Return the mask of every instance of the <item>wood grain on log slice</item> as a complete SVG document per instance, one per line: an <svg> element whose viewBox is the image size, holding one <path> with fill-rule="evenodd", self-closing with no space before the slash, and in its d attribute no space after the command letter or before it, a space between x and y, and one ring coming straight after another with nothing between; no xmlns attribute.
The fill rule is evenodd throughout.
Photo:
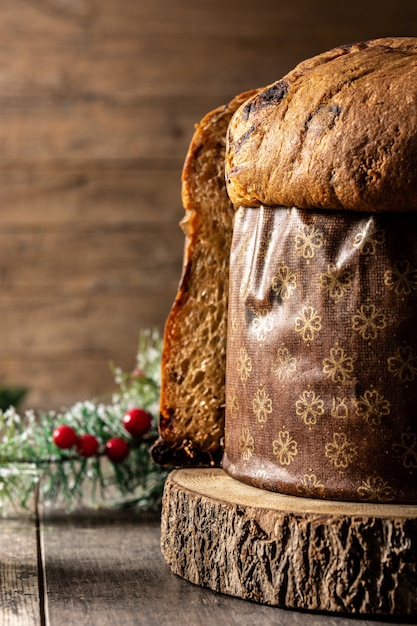
<svg viewBox="0 0 417 626"><path fill-rule="evenodd" d="M238 482L219 469L182 469L171 472L166 484L162 512L161 545L164 557L173 572L195 584L223 593L264 604L292 608L356 614L417 615L417 506L339 502L287 496L264 491Z"/></svg>

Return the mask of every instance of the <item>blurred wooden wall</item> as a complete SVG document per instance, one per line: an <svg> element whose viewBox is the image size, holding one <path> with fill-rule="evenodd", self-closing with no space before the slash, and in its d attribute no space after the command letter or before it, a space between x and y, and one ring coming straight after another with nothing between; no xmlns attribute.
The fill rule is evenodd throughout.
<svg viewBox="0 0 417 626"><path fill-rule="evenodd" d="M182 215L180 196L181 167L194 125L207 111L225 102L241 91L273 82L302 59L342 43L387 35L417 35L417 6L413 1L352 0L348 3L297 0L0 0L0 385L23 384L31 388L26 405L36 408L58 408L112 389L109 360L129 370L134 364L139 329L156 325L162 327L175 294L181 266L183 237L177 225Z"/></svg>

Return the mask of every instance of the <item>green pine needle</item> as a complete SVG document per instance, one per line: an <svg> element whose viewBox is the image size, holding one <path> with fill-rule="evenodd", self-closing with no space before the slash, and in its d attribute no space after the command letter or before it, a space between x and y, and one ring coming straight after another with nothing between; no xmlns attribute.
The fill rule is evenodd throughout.
<svg viewBox="0 0 417 626"><path fill-rule="evenodd" d="M50 411L37 414L28 410L21 416L13 406L0 412L0 512L4 514L12 510L29 509L32 495L38 490L39 496L44 503L67 508L84 505L117 504L125 506L135 506L147 510L159 509L167 471L152 462L149 449L157 437L157 422L160 388L160 371L162 340L158 330L148 330L140 333L136 364L134 372L126 373L111 364L118 391L112 395L109 401L99 400L80 402L61 412ZM70 425L79 434L88 433L96 437L100 445L100 454L86 459L80 457L74 449L61 450L53 442L52 435L54 428L62 424ZM140 441L132 440L124 428L122 419L125 412L134 407L144 408L152 415L152 428ZM130 452L126 460L117 464L111 463L103 453L106 441L113 437L121 437L129 443Z"/></svg>

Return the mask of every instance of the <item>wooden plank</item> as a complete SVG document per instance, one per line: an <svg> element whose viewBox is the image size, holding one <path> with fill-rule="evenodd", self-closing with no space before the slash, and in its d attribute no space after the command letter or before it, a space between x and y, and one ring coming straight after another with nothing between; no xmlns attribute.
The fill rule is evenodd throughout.
<svg viewBox="0 0 417 626"><path fill-rule="evenodd" d="M9 353L0 359L0 379L3 386L20 384L27 387L29 391L27 398L21 409L48 410L59 410L63 407L69 407L80 401L92 400L96 398L104 402L111 402L111 393L117 390L110 364L121 367L126 372L132 371L134 367L137 348L137 333L132 339L132 344L128 350L102 350L99 354L76 348L67 353L63 352L54 354L38 351L33 354L23 351Z"/></svg>
<svg viewBox="0 0 417 626"><path fill-rule="evenodd" d="M233 95L254 87L266 85L280 78L301 60L332 47L358 38L365 39L370 38L369 25L362 34L348 30L344 21L340 22L339 31L323 27L312 31L305 25L298 30L291 26L293 32L303 34L300 38L289 39L279 13L277 17L284 38L278 46L276 37L267 36L260 28L252 33L250 38L237 33L233 36L221 36L211 33L202 34L196 32L162 35L143 34L139 37L84 42L77 46L47 39L36 42L31 37L22 42L0 43L0 58L6 61L0 64L0 104L20 107L31 101L60 105L65 99L66 106L81 102L101 102L111 106L140 106L144 100L153 98L163 101L174 98L208 98L207 111L214 101L218 104L228 101ZM177 108L173 100L172 109Z"/></svg>
<svg viewBox="0 0 417 626"><path fill-rule="evenodd" d="M347 8L321 0L313 4L307 0L284 4L271 0L260 0L255 4L249 0L235 0L225 3L220 0L215 0L190 4L187 0L155 0L151 3L131 2L119 3L112 0L103 0L98 4L91 0L75 0L71 2L56 0L1 0L0 9L2 16L0 27L0 38L9 40L29 34L40 40L45 37L82 41L85 37L129 35L135 37L148 33L152 34L189 33L216 34L232 37L237 33L242 36L250 37L255 30L265 32L265 36L276 36L278 30L300 39L308 33L346 29L346 25L354 32L363 31L365 26L379 36L408 34L413 31L416 15L413 4L408 0L399 0L394 4L388 0L370 0L365 4L359 0L351 0Z"/></svg>
<svg viewBox="0 0 417 626"><path fill-rule="evenodd" d="M53 294L27 297L4 297L0 299L0 344L2 355L11 350L20 350L28 355L35 352L54 353L71 350L75 352L81 349L103 355L129 349L136 338L140 329L159 325L164 321L172 303L171 295L175 291L173 287L165 284L163 289L156 289L151 297L147 297L146 291L132 295L119 294L116 298L112 293L81 297L72 296L66 297Z"/></svg>
<svg viewBox="0 0 417 626"><path fill-rule="evenodd" d="M3 385L24 385L30 389L25 406L36 409L55 409L106 394L115 389L110 361L127 372L134 368L140 330L157 326L162 328L172 303L169 291L160 290L151 297L142 292L134 297L117 297L110 295L99 298L68 298L41 297L8 299L8 309L0 298L0 378Z"/></svg>
<svg viewBox="0 0 417 626"><path fill-rule="evenodd" d="M38 565L36 531L34 520L22 518L0 520L0 626L38 626L40 622L40 607L38 583Z"/></svg>
<svg viewBox="0 0 417 626"><path fill-rule="evenodd" d="M216 626L220 624L229 626L252 626L258 623L267 626L351 626L351 619L345 617L283 610L243 601L189 583L171 573L163 560L160 549L160 531L159 520L133 513L101 512L67 516L55 514L46 515L43 524L44 557L48 603L47 626L113 626L118 623L127 626ZM369 626L376 622L356 618L355 626Z"/></svg>
<svg viewBox="0 0 417 626"><path fill-rule="evenodd" d="M163 325L174 298L180 273L183 237L177 222L183 216L180 201L180 174L174 170L151 167L143 169L73 168L68 169L33 167L0 173L0 258L2 293L0 300L0 379L4 385L25 384L30 390L25 406L33 408L58 408L107 393L115 387L109 365L110 360L127 370L133 369L139 329ZM95 299L100 293L104 298Z"/></svg>
<svg viewBox="0 0 417 626"><path fill-rule="evenodd" d="M139 166L124 161L117 166L115 162L85 163L63 168L53 163L46 169L35 163L29 167L18 166L4 171L0 170L0 232L5 233L70 230L75 231L102 225L124 226L128 224L136 228L140 225L160 225L162 229L172 224L173 237L179 231L178 222L184 217L181 202L181 173L182 161L174 162L171 167L163 164L155 165L148 161ZM175 241L170 248L175 248Z"/></svg>
<svg viewBox="0 0 417 626"><path fill-rule="evenodd" d="M102 100L112 104L134 104L144 97L169 98L175 96L211 96L217 93L219 103L246 89L267 84L277 79L300 60L338 44L382 34L381 30L373 32L374 20L370 22L364 5L353 7L350 20L329 10L327 5L324 13L301 0L294 5L282 5L265 0L258 6L239 3L237 20L235 3L186 5L181 2L159 2L160 6L124 3L122 11L114 0L101 7L89 27L89 37L76 42L62 39L61 24L74 26L70 8L66 17L63 2L33 2L20 13L26 32L10 40L6 36L1 39L0 58L8 61L0 64L0 101L21 102L28 99L59 100ZM406 22L400 9L393 14L387 3L386 10L390 18L386 34L410 33L410 11ZM37 26L44 23L49 27L48 37L37 37ZM417 12L411 19L417 27ZM50 28L51 19L58 28ZM358 24L358 13L362 18Z"/></svg>
<svg viewBox="0 0 417 626"><path fill-rule="evenodd" d="M2 316L7 316L7 310L14 307L13 302L8 300L13 296L36 297L41 299L49 294L55 299L65 295L94 297L99 294L125 295L147 297L157 296L162 284L172 300L181 272L183 235L176 226L119 224L104 228L101 224L93 224L83 230L50 232L4 233L0 230L0 308Z"/></svg>
<svg viewBox="0 0 417 626"><path fill-rule="evenodd" d="M163 159L178 161L183 159L196 123L209 110L221 104L216 97L195 99L145 102L130 106L117 106L100 102L81 102L47 106L37 101L24 103L20 106L0 106L0 142L2 149L0 156L0 167L12 163L14 168L26 163L50 164L59 161L66 163L96 160Z"/></svg>
<svg viewBox="0 0 417 626"><path fill-rule="evenodd" d="M271 82L289 70L302 57L305 47L291 47L280 57L276 58L276 41L259 34L253 35L250 45L243 39L235 37L222 38L192 33L186 37L182 35L158 37L147 35L134 39L105 41L97 43L88 42L77 47L47 40L41 43L25 42L6 45L0 42L0 57L9 62L0 64L0 104L12 103L20 105L29 99L50 103L55 102L100 101L115 105L135 105L145 98L158 98L164 100L175 98L211 97L217 93L219 103L242 91ZM211 63L201 63L204 58L211 58Z"/></svg>
<svg viewBox="0 0 417 626"><path fill-rule="evenodd" d="M239 35L249 37L255 32L264 32L266 37L277 37L277 31L299 41L306 36L314 36L314 32L330 35L329 26L340 32L349 28L351 34L371 30L379 36L392 35L394 22L396 34L410 34L410 22L415 24L416 12L411 9L411 3L406 0L400 0L394 7L389 0L370 0L365 4L359 0L352 0L347 10L322 0L313 4L307 0L298 0L292 3L278 3L273 0L262 0L255 4L250 0L234 1L225 3L218 0L189 4L184 0L169 3L169 0L161 0L152 5L151 11L141 3L133 3L124 11L116 12L117 4L109 3L97 18L95 25L97 32L113 33L122 31L139 33L148 28L151 33L188 32L214 33L232 37ZM377 20L379 29L374 26ZM403 12L408 9L407 16Z"/></svg>

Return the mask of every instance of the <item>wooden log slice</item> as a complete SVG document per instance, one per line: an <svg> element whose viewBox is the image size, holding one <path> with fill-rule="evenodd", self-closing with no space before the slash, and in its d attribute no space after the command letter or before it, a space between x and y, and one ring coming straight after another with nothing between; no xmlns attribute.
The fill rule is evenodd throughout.
<svg viewBox="0 0 417 626"><path fill-rule="evenodd" d="M288 496L265 491L238 482L219 469L182 469L173 471L166 482L162 513L161 544L163 555L174 573L197 585L210 588L215 591L264 604L281 607L354 614L417 615L417 506L340 502Z"/></svg>

